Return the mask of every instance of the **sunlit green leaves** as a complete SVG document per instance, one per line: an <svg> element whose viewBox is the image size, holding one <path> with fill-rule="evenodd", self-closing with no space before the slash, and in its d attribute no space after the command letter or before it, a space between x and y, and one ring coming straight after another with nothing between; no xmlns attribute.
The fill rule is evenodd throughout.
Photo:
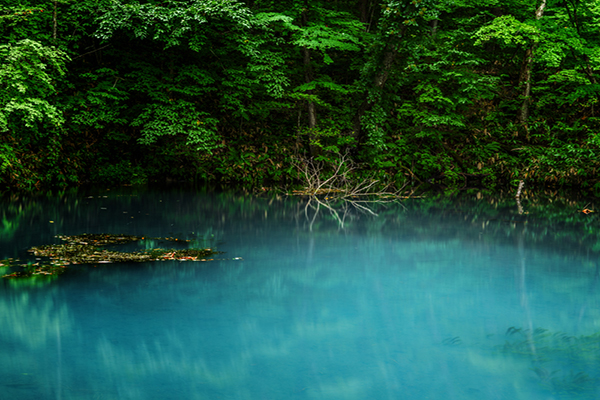
<svg viewBox="0 0 600 400"><path fill-rule="evenodd" d="M64 121L62 114L57 108L44 99L34 98L25 98L27 99L14 100L7 103L1 111L7 115L13 115L20 119L25 128L34 128L37 123L47 120L57 127L61 125Z"/></svg>
<svg viewBox="0 0 600 400"><path fill-rule="evenodd" d="M217 120L211 117L205 112L197 110L194 104L182 100L178 100L167 104L153 104L146 107L142 113L137 117L131 125L141 127L142 136L139 143L146 144L150 144L156 141L158 137L166 135L187 135L189 144L202 151L210 151L218 146L218 136L216 130Z"/></svg>
<svg viewBox="0 0 600 400"><path fill-rule="evenodd" d="M509 46L524 45L539 41L539 37L540 31L536 26L519 21L512 15L505 15L494 19L491 23L478 30L474 35L476 39L475 44L479 44L494 40Z"/></svg>
<svg viewBox="0 0 600 400"><path fill-rule="evenodd" d="M276 32L280 35L289 35L290 39L283 39L281 43L286 43L290 50L301 48L310 50L314 56L322 61L326 65L332 65L336 63L332 55L334 51L341 55L345 52L359 52L363 47L362 38L365 26L350 14L343 11L334 10L317 3L306 9L289 9L276 13L272 12L260 13L256 15L257 22L261 24L269 31ZM301 86L294 89L296 91L314 90ZM312 66L318 75L314 78L319 79L318 65ZM329 90L335 90L342 87L330 85ZM328 75L325 79L333 83L332 77Z"/></svg>
<svg viewBox="0 0 600 400"><path fill-rule="evenodd" d="M251 13L241 2L234 0L189 0L185 1L171 0L158 4L141 4L134 1L122 2L115 0L99 19L99 25L96 35L100 38L107 40L119 30L130 31L136 38L156 40L165 43L165 48L179 45L183 43L190 44L196 49L208 43L199 43L193 40L194 35L198 34L210 20L220 19L230 21L234 24L247 29L251 26Z"/></svg>
<svg viewBox="0 0 600 400"><path fill-rule="evenodd" d="M299 87L294 88L294 92L305 92L312 91L318 89L324 89L332 91L337 93L341 95L348 95L356 92L357 88L351 85L347 85L339 84L335 82L328 76L322 76L312 81L298 86Z"/></svg>
<svg viewBox="0 0 600 400"><path fill-rule="evenodd" d="M45 120L58 127L63 121L61 113L46 99L55 93L54 79L58 76L66 74L64 66L68 59L65 53L53 48L44 46L32 40L24 39L13 45L0 45L0 132L8 130L8 118L14 114L19 116L26 127L30 128L36 123Z"/></svg>
<svg viewBox="0 0 600 400"><path fill-rule="evenodd" d="M360 42L357 37L345 32L340 32L325 25L318 25L310 25L300 29L295 40L292 43L298 46L305 47L310 49L326 51L331 49L345 51L360 51ZM325 62L329 63L333 62L330 58Z"/></svg>

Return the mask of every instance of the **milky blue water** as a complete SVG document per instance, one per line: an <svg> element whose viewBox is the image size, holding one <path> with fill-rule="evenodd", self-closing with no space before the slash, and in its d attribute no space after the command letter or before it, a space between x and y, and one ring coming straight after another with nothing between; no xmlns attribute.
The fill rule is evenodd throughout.
<svg viewBox="0 0 600 400"><path fill-rule="evenodd" d="M484 200L456 203L447 200L433 207L424 200L406 200L403 204L374 208L378 215L337 207L337 215L299 199L206 193L144 191L128 190L88 193L41 200L4 203L4 225L0 239L0 258L28 256L28 247L59 242L55 234L118 233L157 237L176 236L214 247L223 252L208 262L165 262L134 264L75 265L57 279L1 280L0 289L0 399L270 399L594 399L600 397L600 305L597 258L585 220L573 209L574 220L567 226L553 214L518 214L516 206L498 206Z"/></svg>

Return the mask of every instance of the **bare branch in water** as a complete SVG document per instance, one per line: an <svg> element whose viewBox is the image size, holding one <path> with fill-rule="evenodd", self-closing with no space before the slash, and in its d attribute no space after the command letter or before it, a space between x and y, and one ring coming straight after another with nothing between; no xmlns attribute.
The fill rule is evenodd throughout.
<svg viewBox="0 0 600 400"><path fill-rule="evenodd" d="M311 230L319 212L323 209L327 210L337 223L343 228L346 220L354 209L363 214L378 216L372 207L377 204L394 202L411 196L402 195L405 185L398 190L394 191L389 190L392 184L383 184L378 180L372 177L364 178L359 177L357 173L359 168L346 153L342 155L334 162L328 163L312 159L299 159L296 163L299 178L303 181L304 189L292 191L294 195L304 196L308 198L304 210L305 217ZM309 215L312 210L313 215Z"/></svg>
<svg viewBox="0 0 600 400"><path fill-rule="evenodd" d="M384 185L379 180L372 177L363 178L356 176L359 169L357 164L352 161L347 154L340 154L337 161L325 165L324 161L319 161L312 159L297 159L296 164L299 173L298 175L303 182L305 189L292 191L294 195L311 196L329 196L337 198L346 198L369 197L378 201L386 200L391 201L406 197L401 194L406 185L395 191L390 191L391 184Z"/></svg>

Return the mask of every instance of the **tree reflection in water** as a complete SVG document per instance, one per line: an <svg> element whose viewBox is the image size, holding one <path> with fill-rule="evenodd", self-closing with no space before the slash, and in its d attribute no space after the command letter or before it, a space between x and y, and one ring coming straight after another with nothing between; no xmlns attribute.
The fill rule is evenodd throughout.
<svg viewBox="0 0 600 400"><path fill-rule="evenodd" d="M302 211L306 204L299 199L206 193L157 193L109 198L46 200L42 206L30 207L10 226L18 226L0 248L4 254L44 243L57 234L112 231L161 237L178 234L187 239L210 232L227 258L244 258L195 264L175 261L151 264L78 266L54 281L4 282L0 295L0 372L4 378L2 392L15 399L44 398L117 398L140 399L190 398L283 399L445 398L454 399L508 398L521 399L574 398L597 393L598 361L594 358L600 309L595 287L597 280L595 214L580 214L582 203L532 201L524 195L520 200L527 214L519 214L514 199L503 201L475 195L466 199L418 199L373 206L372 213L356 212L344 219L343 227L329 211L307 221ZM58 224L34 225L33 221L59 220Z"/></svg>

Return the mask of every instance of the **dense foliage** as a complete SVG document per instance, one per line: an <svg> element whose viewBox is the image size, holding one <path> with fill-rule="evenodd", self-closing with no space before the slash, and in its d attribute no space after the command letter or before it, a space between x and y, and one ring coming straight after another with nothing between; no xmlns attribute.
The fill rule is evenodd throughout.
<svg viewBox="0 0 600 400"><path fill-rule="evenodd" d="M84 183L123 184L167 179L215 181L252 187L281 186L299 183L298 164L315 157L325 165L338 165L341 157L351 156L357 180L368 175L395 186L437 183L452 187L507 185L524 179L529 185L574 186L600 190L599 138L600 3L594 1L398 0L254 0L6 0L0 7L0 186L10 190L32 190Z"/></svg>

